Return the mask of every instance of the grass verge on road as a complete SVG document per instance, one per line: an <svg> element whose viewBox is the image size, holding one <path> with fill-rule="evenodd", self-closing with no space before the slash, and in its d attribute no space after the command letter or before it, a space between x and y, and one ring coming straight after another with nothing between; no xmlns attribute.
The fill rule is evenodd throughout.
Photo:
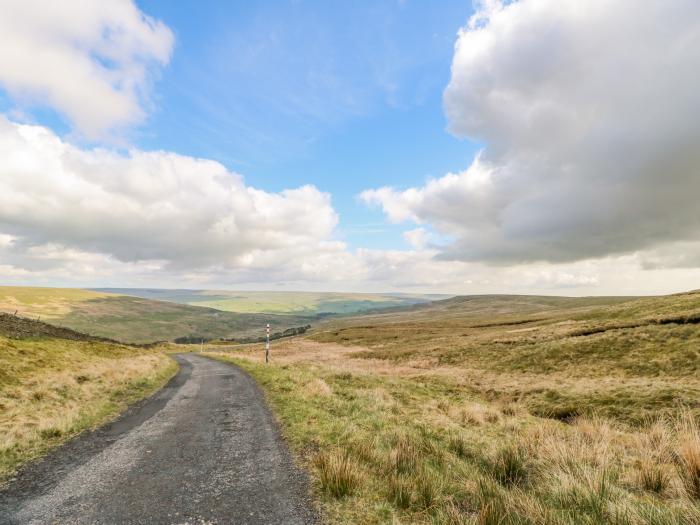
<svg viewBox="0 0 700 525"><path fill-rule="evenodd" d="M249 372L263 387L293 449L312 472L317 493L330 523L493 524L696 524L700 522L700 433L695 419L688 413L680 413L676 419L660 419L643 426L630 426L594 417L579 417L568 423L533 416L516 404L489 403L460 388L451 379L432 376L405 377L302 363L278 363L266 365L245 357L210 353L213 357L234 362Z"/></svg>
<svg viewBox="0 0 700 525"><path fill-rule="evenodd" d="M637 525L700 525L700 353L700 292L656 298L634 299L581 299L495 296L458 298L419 309L346 319L320 326L312 335L274 345L271 365L263 365L260 345L218 350L219 358L231 359L250 372L266 392L292 446L313 474L318 496L331 523L555 525L594 524Z"/></svg>
<svg viewBox="0 0 700 525"><path fill-rule="evenodd" d="M98 426L121 412L130 404L152 393L166 383L177 371L177 363L157 349L142 349L110 343L59 339L12 339L0 336L0 481L7 479L21 465L44 454L50 449L86 429Z"/></svg>

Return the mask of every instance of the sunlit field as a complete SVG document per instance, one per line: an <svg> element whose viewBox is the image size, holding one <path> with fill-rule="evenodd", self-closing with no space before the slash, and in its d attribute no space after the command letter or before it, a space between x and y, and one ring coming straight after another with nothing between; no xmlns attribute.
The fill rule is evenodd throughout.
<svg viewBox="0 0 700 525"><path fill-rule="evenodd" d="M457 298L411 311L363 317L318 327L310 336L273 344L271 366L263 365L260 345L217 349L216 357L235 360L261 383L299 457L312 470L318 494L331 523L697 523L700 518L700 380L698 376L700 332L696 319L700 310L700 294L693 293L657 298L613 298L581 299L514 297Z"/></svg>

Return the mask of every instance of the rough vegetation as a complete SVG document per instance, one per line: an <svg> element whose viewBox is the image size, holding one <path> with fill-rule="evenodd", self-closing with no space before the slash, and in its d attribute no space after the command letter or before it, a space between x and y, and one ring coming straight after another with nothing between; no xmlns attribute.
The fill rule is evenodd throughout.
<svg viewBox="0 0 700 525"><path fill-rule="evenodd" d="M293 446L314 474L317 489L330 523L627 524L700 524L700 433L698 425L700 406L700 326L692 322L700 308L700 293L653 298L611 298L579 299L523 297L454 298L431 306L346 320L320 327L309 336L277 343L272 349L272 364L264 366L259 344L227 350L211 347L212 355L236 361L252 373L266 391Z"/></svg>
<svg viewBox="0 0 700 525"><path fill-rule="evenodd" d="M23 463L41 455L49 449L84 430L99 424L119 413L130 403L153 392L175 373L176 364L159 349L125 346L43 323L9 315L0 317L0 482L5 479Z"/></svg>
<svg viewBox="0 0 700 525"><path fill-rule="evenodd" d="M62 327L58 327L53 325L32 319L25 318L14 314L8 314L0 312L0 333L8 337L18 339L41 337L49 337L79 341L93 341L100 340L100 338Z"/></svg>

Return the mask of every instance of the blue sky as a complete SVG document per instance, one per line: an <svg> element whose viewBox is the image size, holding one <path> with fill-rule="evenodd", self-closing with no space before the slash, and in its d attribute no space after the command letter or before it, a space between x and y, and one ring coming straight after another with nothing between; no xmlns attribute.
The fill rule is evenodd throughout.
<svg viewBox="0 0 700 525"><path fill-rule="evenodd" d="M596 9L581 9L580 0L443 0L212 2L133 0L53 2L22 0L0 16L0 270L0 282L53 285L475 293L635 294L680 291L700 286L700 221L698 212L700 131L691 116L700 111L697 87L700 68L700 3L693 1L599 2Z"/></svg>
<svg viewBox="0 0 700 525"><path fill-rule="evenodd" d="M141 0L138 5L146 13L165 22L175 32L176 42L172 59L155 87L157 108L132 139L142 149L161 149L218 160L246 177L246 183L272 192L309 183L333 195L333 205L341 218L337 234L352 247L405 248L400 232L406 227L387 223L381 212L357 201L357 195L365 189L386 185L401 187L422 184L426 178L464 169L472 160L476 146L447 132L441 97L450 77L450 68L457 31L467 22L472 10L470 1L425 2L397 1L334 2L297 0L269 2L200 2L195 15L187 2Z"/></svg>

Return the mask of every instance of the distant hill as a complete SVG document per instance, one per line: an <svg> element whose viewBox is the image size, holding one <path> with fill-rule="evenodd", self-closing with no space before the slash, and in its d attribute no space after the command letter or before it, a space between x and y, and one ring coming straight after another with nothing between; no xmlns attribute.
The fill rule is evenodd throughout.
<svg viewBox="0 0 700 525"><path fill-rule="evenodd" d="M148 299L167 301L194 306L203 306L225 311L243 313L262 313L311 316L333 314L354 314L379 309L427 303L431 301L451 297L437 294L362 293L247 291L142 289L132 288L100 288L93 290L98 293L108 293L133 296Z"/></svg>
<svg viewBox="0 0 700 525"><path fill-rule="evenodd" d="M184 337L192 339L212 339L217 338L242 339L264 335L265 324L269 322L275 332L306 325L315 320L312 316L241 313L226 312L210 308L89 290L29 287L0 287L0 311L49 322L54 325L93 335L131 343L145 343L164 340L171 341Z"/></svg>
<svg viewBox="0 0 700 525"><path fill-rule="evenodd" d="M527 405L532 414L567 420L579 414L599 413L637 424L650 417L674 413L682 404L700 415L700 291L655 297L584 297L580 298L506 295L462 296L415 307L330 320L318 326L310 338L320 343L332 343L357 347L352 357L402 364L417 362L426 367L459 367L472 372L485 384L495 380L498 384L485 387L487 395L505 401L517 400Z"/></svg>

